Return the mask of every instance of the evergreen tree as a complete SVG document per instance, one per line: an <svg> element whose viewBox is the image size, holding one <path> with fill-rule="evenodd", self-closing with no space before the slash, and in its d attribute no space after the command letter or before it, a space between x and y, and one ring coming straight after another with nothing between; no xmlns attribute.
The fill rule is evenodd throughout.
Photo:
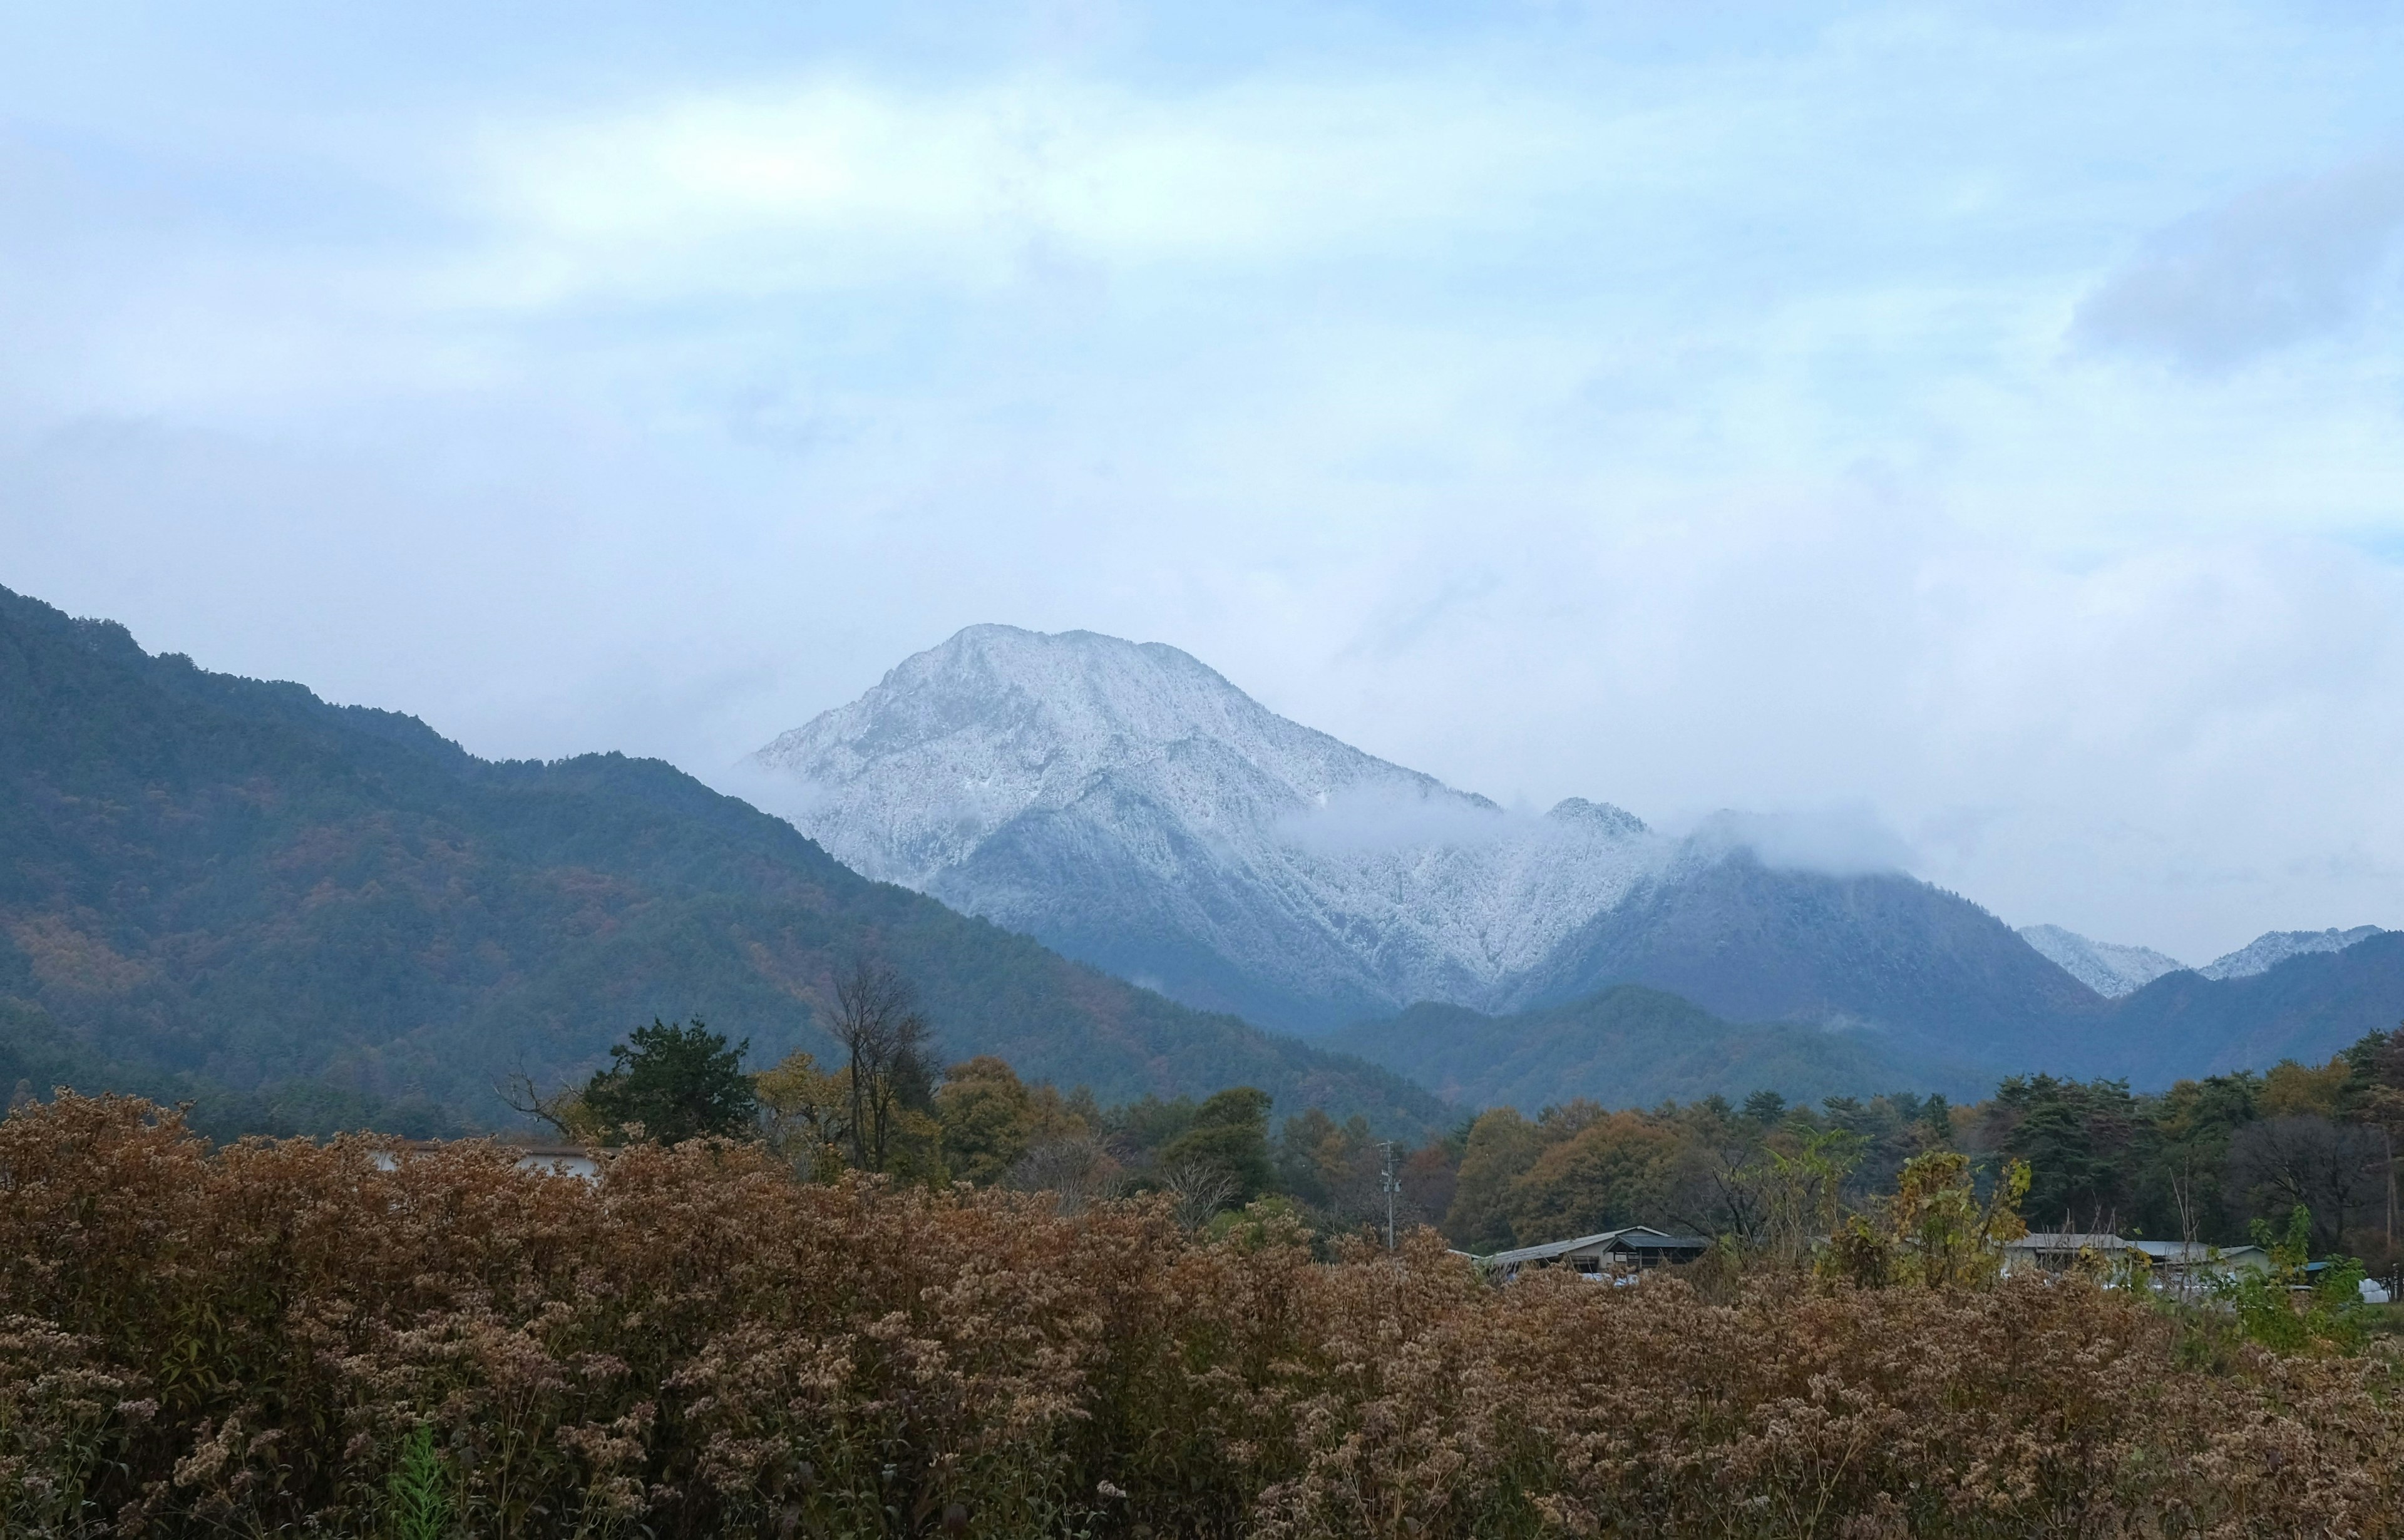
<svg viewBox="0 0 2404 1540"><path fill-rule="evenodd" d="M1214 1094L1200 1104L1189 1127L1160 1149L1159 1165L1165 1169L1189 1163L1213 1168L1233 1180L1236 1188L1231 1201L1240 1205L1275 1189L1276 1176L1269 1152L1267 1117L1271 1100L1267 1093L1247 1086L1238 1086Z"/></svg>
<svg viewBox="0 0 2404 1540"><path fill-rule="evenodd" d="M687 1026L671 1026L656 1019L611 1049L612 1066L593 1075L580 1097L610 1141L620 1138L625 1126L639 1126L644 1138L670 1143L703 1136L743 1137L755 1131L758 1110L754 1083L739 1067L749 1040L732 1045L696 1016Z"/></svg>

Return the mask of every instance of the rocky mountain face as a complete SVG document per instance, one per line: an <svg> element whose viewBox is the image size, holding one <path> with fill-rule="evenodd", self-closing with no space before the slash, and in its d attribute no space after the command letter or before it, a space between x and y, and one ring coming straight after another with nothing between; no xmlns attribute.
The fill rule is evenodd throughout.
<svg viewBox="0 0 2404 1540"><path fill-rule="evenodd" d="M1674 990L1722 1016L1843 1027L1946 1059L2016 1054L2027 1021L2069 1021L2102 1008L2099 998L1975 904L1898 873L1821 874L1776 865L1721 832L1670 839L1612 805L1572 799L1539 817L1515 813L1275 715L1183 651L1098 636L978 625L901 665L864 696L776 739L756 760L791 781L799 827L861 873L909 886L1180 1000L1296 1030L1320 1030L1430 1001L1492 1014L1557 1004L1622 982Z"/></svg>

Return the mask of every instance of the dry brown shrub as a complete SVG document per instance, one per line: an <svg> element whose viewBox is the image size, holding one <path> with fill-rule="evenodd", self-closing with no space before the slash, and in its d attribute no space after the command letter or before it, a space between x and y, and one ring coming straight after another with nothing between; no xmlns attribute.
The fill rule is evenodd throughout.
<svg viewBox="0 0 2404 1540"><path fill-rule="evenodd" d="M867 1177L811 1185L755 1149L714 1143L629 1150L597 1184L519 1170L505 1149L474 1141L408 1154L387 1170L371 1141L246 1142L215 1152L144 1103L65 1097L0 1123L0 1516L9 1533L390 1533L385 1490L406 1439L429 1426L462 1534L847 1535L943 1533L947 1513L979 1535L2395 1535L2404 1450L2393 1354L2290 1361L2234 1349L2222 1374L2181 1368L2175 1322L2082 1279L1955 1290L1812 1291L1796 1281L1715 1278L1710 1296L1665 1276L1619 1289L1557 1273L1494 1289L1423 1230L1391 1257L1364 1244L1322 1263L1293 1223L1262 1211L1215 1241L1184 1231L1161 1202L1097 1202L1067 1215L1048 1194L907 1190Z"/></svg>

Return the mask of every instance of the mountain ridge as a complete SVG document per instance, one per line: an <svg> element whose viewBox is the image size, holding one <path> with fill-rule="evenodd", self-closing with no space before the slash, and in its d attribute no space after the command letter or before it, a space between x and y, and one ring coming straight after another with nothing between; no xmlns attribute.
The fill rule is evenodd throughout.
<svg viewBox="0 0 2404 1540"><path fill-rule="evenodd" d="M1611 1108L1643 1108L1717 1094L1737 1101L1756 1090L1772 1090L1797 1103L1908 1089L1971 1098L1986 1094L1992 1083L1972 1071L1918 1058L1876 1035L1779 1024L1742 1024L1723 1019L1681 996L1638 985L1617 984L1584 998L1498 1017L1450 1005L1424 1001L1390 1019L1356 1024L1323 1040L1409 1076L1459 1107L1512 1106L1528 1115L1577 1098Z"/></svg>
<svg viewBox="0 0 2404 1540"><path fill-rule="evenodd" d="M317 1086L346 1105L434 1105L472 1126L503 1114L490 1085L521 1064L554 1081L589 1071L620 1033L654 1016L703 1015L769 1058L798 1045L823 1051L832 971L858 950L879 951L915 980L946 1056L1000 1053L1031 1077L1090 1085L1106 1098L1198 1093L1249 1081L1293 1108L1321 1102L1415 1129L1441 1113L1433 1098L1389 1072L1172 1002L911 891L857 875L791 827L662 763L606 754L546 763L484 761L403 714L325 704L301 686L208 673L179 655L150 656L115 623L81 621L0 588L0 991L9 1001L16 1060L260 1096L282 1086Z"/></svg>
<svg viewBox="0 0 2404 1540"><path fill-rule="evenodd" d="M1608 804L1567 799L1544 815L1519 814L1276 715L1200 661L1164 644L984 624L906 659L862 696L780 736L753 758L794 790L797 823L839 859L907 880L955 905L1180 999L1363 1048L1374 1024L1438 1004L1484 1019L1520 1019L1634 985L1674 994L1720 1022L1836 1030L1900 1063L2002 1074L2041 1070L2161 1077L2220 1062L2234 1043L2319 1044L2310 1020L2247 1024L2272 996L2234 986L2300 959L2321 958L2279 987L2348 1021L2382 1005L2343 1003L2312 979L2377 980L2342 958L2378 931L2273 932L2198 972L2151 950L2094 942L2054 926L2016 931L1973 901L1875 861L1798 859L1760 820L1725 813L1677 837ZM2163 1025L2173 1015L2197 1025L2187 1038Z"/></svg>
<svg viewBox="0 0 2404 1540"><path fill-rule="evenodd" d="M2043 924L2020 927L2019 933L2039 952L2098 994L2109 999L2119 999L2165 973L2186 969L2188 965L2146 947L2095 941L2059 926Z"/></svg>
<svg viewBox="0 0 2404 1540"><path fill-rule="evenodd" d="M779 736L752 758L801 784L797 826L861 871L892 877L1125 975L1158 977L1170 994L1297 1029L1324 1029L1421 998L1493 995L1510 973L1541 959L1582 917L1618 899L1662 853L1639 819L1616 808L1572 798L1540 819L1518 815L1276 715L1180 650L1077 632L1053 636L981 624L904 662L859 700Z"/></svg>
<svg viewBox="0 0 2404 1540"><path fill-rule="evenodd" d="M2080 1016L2101 1000L1980 908L1899 872L1814 873L1769 861L1719 826L1673 838L1611 805L1569 798L1542 816L1518 815L1271 713L1206 665L1164 645L983 624L902 662L864 695L775 739L753 761L794 783L797 824L833 854L1177 997L1302 1031L1326 1030L1434 1000L1493 1015L1525 1011L1628 981L1672 990L1726 1016L1877 1027L1938 1053L1963 1033L1992 1040L2006 1020ZM1794 917L1810 913L1825 931L1796 935ZM1815 960L1841 954L1852 960L1834 973Z"/></svg>

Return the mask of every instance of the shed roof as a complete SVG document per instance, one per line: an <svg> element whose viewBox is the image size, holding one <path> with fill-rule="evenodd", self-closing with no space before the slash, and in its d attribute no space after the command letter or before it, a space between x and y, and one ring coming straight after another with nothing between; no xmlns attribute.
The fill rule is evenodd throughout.
<svg viewBox="0 0 2404 1540"><path fill-rule="evenodd" d="M2135 1240L2126 1243L2153 1261L2178 1264L2234 1260L2263 1253L2262 1247L2247 1244L2221 1247L2203 1242L2156 1240Z"/></svg>
<svg viewBox="0 0 2404 1540"><path fill-rule="evenodd" d="M1590 1251L1597 1253L1642 1249L1705 1249L1711 1243L1702 1238L1672 1235L1640 1225L1572 1239L1493 1253L1482 1259L1486 1264L1507 1266L1521 1263L1549 1261Z"/></svg>

